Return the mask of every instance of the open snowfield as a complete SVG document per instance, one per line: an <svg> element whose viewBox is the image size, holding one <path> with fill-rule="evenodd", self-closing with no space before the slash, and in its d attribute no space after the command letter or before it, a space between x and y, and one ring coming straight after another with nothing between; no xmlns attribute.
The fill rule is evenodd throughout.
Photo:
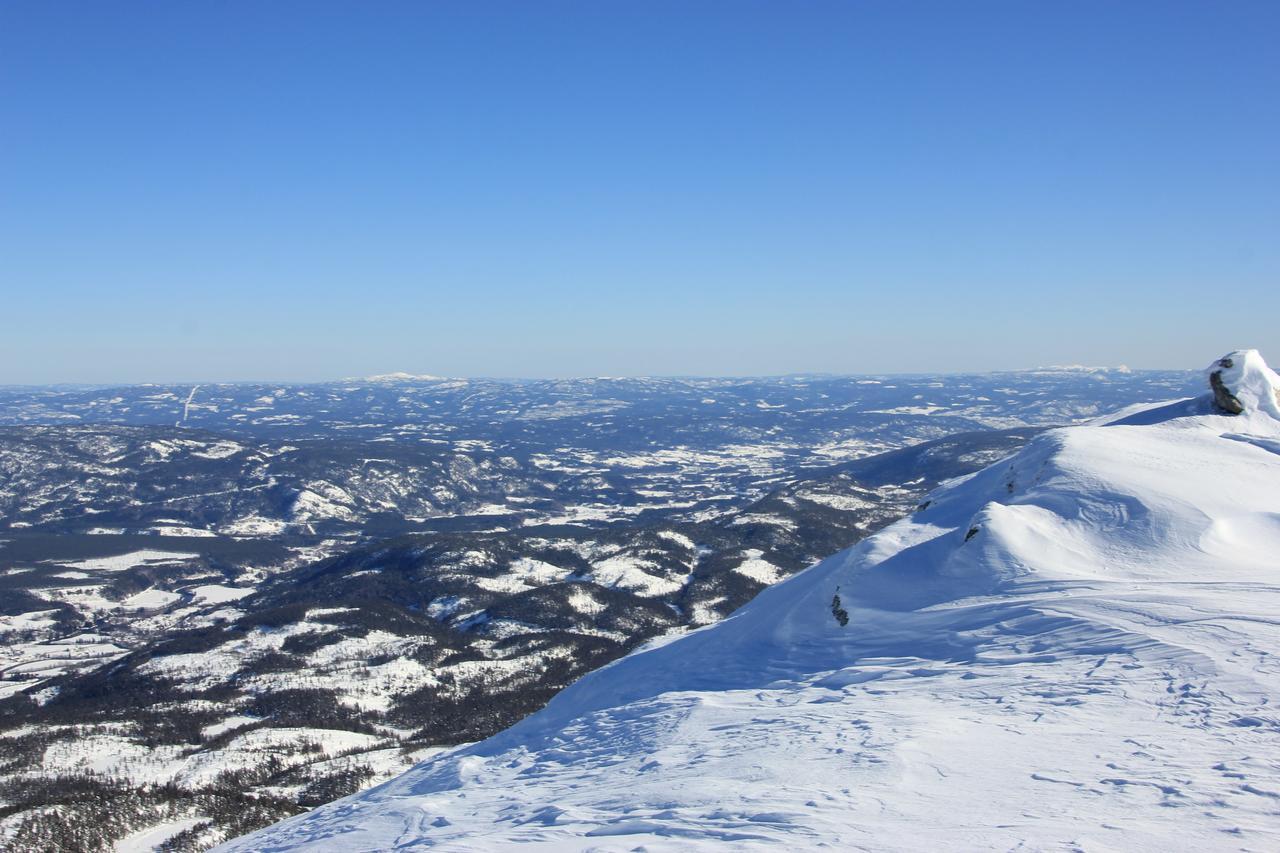
<svg viewBox="0 0 1280 853"><path fill-rule="evenodd" d="M1244 407L1244 415L1221 415L1206 398L1132 410L1090 425L1046 432L1015 456L937 491L914 515L766 591L723 623L651 645L578 681L543 710L493 738L436 756L391 782L228 844L225 851L442 849L455 850L923 849L1280 850L1280 401L1280 381L1254 353L1237 353L1222 378Z"/></svg>

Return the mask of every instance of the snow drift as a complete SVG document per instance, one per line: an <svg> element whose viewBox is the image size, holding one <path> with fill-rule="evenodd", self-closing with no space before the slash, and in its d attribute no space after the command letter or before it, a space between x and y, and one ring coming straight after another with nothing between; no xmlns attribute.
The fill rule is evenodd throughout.
<svg viewBox="0 0 1280 853"><path fill-rule="evenodd" d="M1211 366L1243 410L1233 416L1214 404L1214 395L1134 410L1084 426L1046 432L1015 456L937 491L913 516L773 588L719 625L651 645L575 683L542 711L496 737L428 760L394 781L232 843L226 850L538 849L681 850L703 847L877 849L1074 848L1093 849L1280 849L1280 380L1252 350Z"/></svg>

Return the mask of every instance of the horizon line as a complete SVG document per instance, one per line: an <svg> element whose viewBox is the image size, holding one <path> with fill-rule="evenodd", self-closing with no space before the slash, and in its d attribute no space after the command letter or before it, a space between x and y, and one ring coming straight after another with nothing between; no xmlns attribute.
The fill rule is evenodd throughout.
<svg viewBox="0 0 1280 853"><path fill-rule="evenodd" d="M351 383L378 384L435 384L472 381L510 383L563 382L584 382L591 381L618 382L651 380L668 381L731 380L835 379L848 378L869 379L938 376L984 376L1025 373L1054 373L1071 374L1108 373L1130 374L1145 373L1194 373L1203 368L1170 367L1134 368L1122 364L1113 366L1057 365L984 370L914 371L848 373L821 371L804 371L773 374L645 374L623 375L507 376L493 375L447 376L401 373L375 374L368 376L306 380L265 378L88 382L65 381L49 382L0 382L0 389L68 389L160 387L173 386L240 386L263 385L315 386Z"/></svg>

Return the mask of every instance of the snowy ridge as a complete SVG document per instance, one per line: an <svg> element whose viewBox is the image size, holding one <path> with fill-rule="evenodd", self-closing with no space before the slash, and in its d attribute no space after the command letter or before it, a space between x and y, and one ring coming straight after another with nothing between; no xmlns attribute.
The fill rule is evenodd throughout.
<svg viewBox="0 0 1280 853"><path fill-rule="evenodd" d="M390 373L369 376L359 380L348 380L356 381L392 383L437 382L457 381L445 377L428 374L416 374L399 371Z"/></svg>
<svg viewBox="0 0 1280 853"><path fill-rule="evenodd" d="M644 648L566 688L546 709L491 739L439 755L388 783L229 844L225 850L542 849L645 850L813 848L862 849L1277 849L1280 845L1280 669L1274 652L1280 647L1280 381L1253 351L1232 354L1221 379L1245 410L1224 415L1208 397L1128 411L1118 418L1044 433L1016 455L937 491L916 514L772 588L722 623Z"/></svg>

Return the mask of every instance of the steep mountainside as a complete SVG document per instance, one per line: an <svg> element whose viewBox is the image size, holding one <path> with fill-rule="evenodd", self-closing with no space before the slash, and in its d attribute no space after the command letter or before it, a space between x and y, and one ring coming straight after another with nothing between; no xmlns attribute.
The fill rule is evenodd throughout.
<svg viewBox="0 0 1280 853"><path fill-rule="evenodd" d="M392 782L230 844L225 850L546 849L786 849L823 846L845 849L1274 849L1280 845L1280 719L1277 715L1280 590L1280 379L1250 350L1213 364L1215 395L1133 410L1095 424L1045 432L1012 458L935 491L914 515L767 591L722 623L659 641L571 685L541 711L492 739L437 755Z"/></svg>

